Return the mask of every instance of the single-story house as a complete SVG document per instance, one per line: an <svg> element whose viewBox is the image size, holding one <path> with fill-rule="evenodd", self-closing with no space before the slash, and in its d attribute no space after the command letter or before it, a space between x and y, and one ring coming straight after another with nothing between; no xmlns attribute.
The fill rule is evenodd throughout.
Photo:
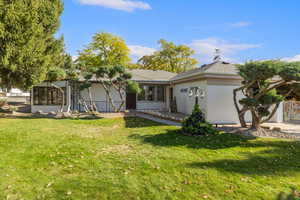
<svg viewBox="0 0 300 200"><path fill-rule="evenodd" d="M170 111L175 106L177 112L187 114L191 113L195 104L195 97L188 94L191 88L200 88L203 94L198 102L208 121L215 123L239 123L237 114L233 100L233 90L241 85L242 78L237 74L237 70L235 65L221 61L217 61L183 73L177 74L159 70L157 71L137 69L128 71L133 75L132 80L138 82L143 91L139 94L126 94L126 104L123 110L147 110ZM33 113L38 111L47 112L55 111L59 110L62 100L62 96L58 89L52 87L46 82L33 87L31 94L31 110ZM65 90L65 110L71 110L84 111L80 103L80 98L84 98L88 101L89 97L88 92L79 90L77 84L66 80L54 83ZM112 110L105 92L101 84L94 80L91 88L92 100L100 112L111 112ZM283 107L282 105L271 121L279 122L283 121ZM118 104L120 100L116 92L112 90L112 94L114 101ZM246 118L251 122L251 117L249 113Z"/></svg>

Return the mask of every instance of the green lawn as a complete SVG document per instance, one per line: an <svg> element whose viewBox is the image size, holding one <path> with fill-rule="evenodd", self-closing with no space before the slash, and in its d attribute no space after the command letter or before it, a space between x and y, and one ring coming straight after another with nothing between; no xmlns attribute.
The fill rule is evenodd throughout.
<svg viewBox="0 0 300 200"><path fill-rule="evenodd" d="M114 200L123 199L182 199L276 199L281 192L290 193L292 188L300 189L300 143L294 141L270 139L248 139L228 134L221 134L217 136L196 138L181 135L176 127L166 126L136 118L125 119L71 120L39 119L0 119L0 199L110 199Z"/></svg>

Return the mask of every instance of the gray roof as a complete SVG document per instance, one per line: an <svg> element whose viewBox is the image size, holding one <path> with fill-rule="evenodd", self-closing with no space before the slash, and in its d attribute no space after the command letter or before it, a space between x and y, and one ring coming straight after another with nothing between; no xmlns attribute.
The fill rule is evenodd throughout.
<svg viewBox="0 0 300 200"><path fill-rule="evenodd" d="M190 77L197 75L204 74L211 74L230 75L238 75L237 69L236 65L221 61L220 61L204 65L199 68L198 68L181 73L171 78L171 82L173 80L178 80Z"/></svg>
<svg viewBox="0 0 300 200"><path fill-rule="evenodd" d="M165 71L161 70L152 70L136 69L132 69L128 70L132 75L132 80L139 82L150 83L169 83L170 81L174 81L183 79L200 75L210 74L219 75L229 75L238 76L236 65L221 61L220 61L204 65L198 68L191 70L178 74ZM97 81L95 77L93 77L91 81ZM79 78L82 82L85 79L82 77Z"/></svg>
<svg viewBox="0 0 300 200"><path fill-rule="evenodd" d="M132 80L139 82L163 82L168 81L172 78L177 75L176 73L166 72L168 71L156 70L157 71L152 70L136 69L131 69L133 70L128 70L132 75Z"/></svg>
<svg viewBox="0 0 300 200"><path fill-rule="evenodd" d="M176 73L167 72L167 71L158 70L154 71L155 70L134 69L130 69L132 70L127 70L132 76L132 80L139 82L169 82L169 80L173 77L177 75ZM95 76L94 75L91 79L91 81L93 81L97 82L97 80ZM83 81L86 79L82 76L80 76L79 79L79 81Z"/></svg>

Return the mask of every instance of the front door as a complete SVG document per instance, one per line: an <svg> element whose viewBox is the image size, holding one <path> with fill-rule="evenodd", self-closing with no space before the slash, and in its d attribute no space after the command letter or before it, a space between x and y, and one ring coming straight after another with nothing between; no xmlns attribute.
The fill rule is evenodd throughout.
<svg viewBox="0 0 300 200"><path fill-rule="evenodd" d="M131 110L136 109L136 103L137 99L136 98L136 94L134 93L127 93L126 96L126 108L127 110Z"/></svg>

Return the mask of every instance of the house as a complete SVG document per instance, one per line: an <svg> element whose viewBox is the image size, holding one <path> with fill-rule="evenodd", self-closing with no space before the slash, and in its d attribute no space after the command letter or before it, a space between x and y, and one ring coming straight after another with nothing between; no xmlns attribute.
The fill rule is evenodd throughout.
<svg viewBox="0 0 300 200"><path fill-rule="evenodd" d="M192 88L199 88L203 95L199 98L198 102L208 121L215 123L239 123L237 114L233 99L233 90L241 85L242 78L237 74L237 70L235 65L221 61L217 61L210 64L204 65L199 68L178 74L163 71L141 70L143 69L128 70L133 75L132 79L140 84L142 91L140 95L132 94L126 94L126 105L123 110L149 110L170 111L171 107L175 105L177 112L187 114L191 113L195 104L195 97L188 95ZM63 98L60 92L56 88L50 87L48 83L43 83L32 88L32 103L31 108L33 112L41 111L46 112L57 111L60 107ZM87 91L79 91L77 85L68 81L54 83L65 90L65 110L73 110L84 111L80 103L80 98L88 100L89 96ZM100 112L111 112L112 110L107 97L103 88L96 80L92 80L93 83L91 88L92 100ZM283 117L283 109L282 105L271 121L281 122ZM112 90L112 95L117 105L120 100L116 92ZM247 121L251 121L251 117L249 113L246 115Z"/></svg>
<svg viewBox="0 0 300 200"><path fill-rule="evenodd" d="M30 92L26 92L16 88L12 88L12 89L8 91L7 89L0 89L0 96L2 96L1 99L2 99L9 103L29 103L30 101Z"/></svg>
<svg viewBox="0 0 300 200"><path fill-rule="evenodd" d="M126 93L126 105L123 109L132 110L168 110L169 106L169 93L170 79L177 74L164 71L158 71L134 69L129 71L132 75L132 79L140 84L142 91L140 95ZM31 111L34 113L38 111L49 112L56 111L60 109L63 97L59 89L52 87L49 83L45 82L32 88L32 94ZM64 89L65 91L64 99L65 105L64 110L73 110L84 111L83 107L80 103L80 99L83 99L89 102L89 94L87 90L79 91L78 84L68 81L59 81L53 84ZM97 107L99 112L111 112L114 110L109 103L108 98L103 87L101 85L96 79L92 79L91 93L93 102ZM121 103L120 98L116 91L113 88L111 92L115 103L117 106ZM79 82L84 82L83 78L79 78Z"/></svg>

